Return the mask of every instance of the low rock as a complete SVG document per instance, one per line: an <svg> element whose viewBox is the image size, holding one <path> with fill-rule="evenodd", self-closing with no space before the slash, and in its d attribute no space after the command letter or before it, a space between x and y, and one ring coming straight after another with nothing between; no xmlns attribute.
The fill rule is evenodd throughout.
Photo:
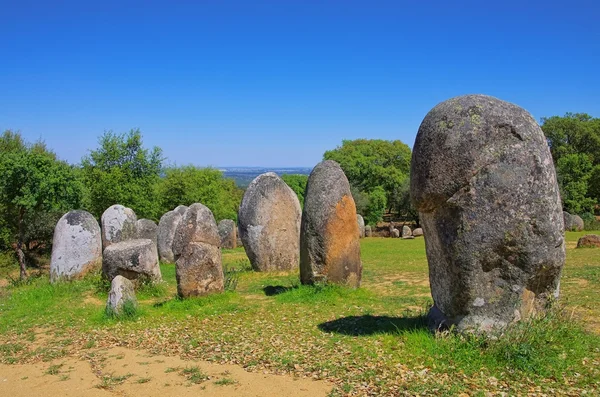
<svg viewBox="0 0 600 397"><path fill-rule="evenodd" d="M130 280L149 280L155 282L161 281L161 276L156 245L149 239L135 239L112 244L103 251L103 274L106 279L111 280L119 274Z"/></svg>
<svg viewBox="0 0 600 397"><path fill-rule="evenodd" d="M134 284L128 279L120 275L118 275L112 279L111 286L107 301L106 309L107 313L118 316L122 314L127 305L131 305L133 308L137 307L137 301L134 290Z"/></svg>
<svg viewBox="0 0 600 397"><path fill-rule="evenodd" d="M580 238L579 239L577 243L577 248L600 248L600 235L590 234L591 235L586 235Z"/></svg>
<svg viewBox="0 0 600 397"><path fill-rule="evenodd" d="M414 239L415 237L411 235L407 236L403 236L402 239Z"/></svg>
<svg viewBox="0 0 600 397"><path fill-rule="evenodd" d="M415 237L423 236L423 229L421 228L417 228L412 231L412 235Z"/></svg>
<svg viewBox="0 0 600 397"><path fill-rule="evenodd" d="M100 268L102 263L102 249L101 230L95 218L89 212L78 210L69 212L62 216L55 227L53 241L50 268L50 281L54 282L60 279L68 280L82 277L89 272Z"/></svg>
<svg viewBox="0 0 600 397"><path fill-rule="evenodd" d="M580 216L576 215L571 215L571 219L572 223L571 228L572 231L583 231L584 227L585 227L583 219Z"/></svg>
<svg viewBox="0 0 600 397"><path fill-rule="evenodd" d="M390 237L395 238L399 238L400 236L401 235L399 230L395 228L391 230Z"/></svg>

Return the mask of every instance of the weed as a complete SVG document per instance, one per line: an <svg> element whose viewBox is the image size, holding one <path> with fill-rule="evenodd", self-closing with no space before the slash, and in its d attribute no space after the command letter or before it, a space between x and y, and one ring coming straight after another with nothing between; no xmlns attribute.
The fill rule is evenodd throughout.
<svg viewBox="0 0 600 397"><path fill-rule="evenodd" d="M136 383L141 384L149 382L152 379L149 377L141 377L143 378L139 378L136 382Z"/></svg>
<svg viewBox="0 0 600 397"><path fill-rule="evenodd" d="M59 374L60 370L60 369L63 365L62 363L60 364L51 365L46 371L45 374L50 375L55 375Z"/></svg>
<svg viewBox="0 0 600 397"><path fill-rule="evenodd" d="M180 375L184 376L189 382L195 384L199 384L209 379L209 377L200 370L198 366L193 366L191 367L187 367L180 371Z"/></svg>
<svg viewBox="0 0 600 397"><path fill-rule="evenodd" d="M220 379L215 381L214 384L216 385L223 386L237 384L238 382L231 378L222 378Z"/></svg>

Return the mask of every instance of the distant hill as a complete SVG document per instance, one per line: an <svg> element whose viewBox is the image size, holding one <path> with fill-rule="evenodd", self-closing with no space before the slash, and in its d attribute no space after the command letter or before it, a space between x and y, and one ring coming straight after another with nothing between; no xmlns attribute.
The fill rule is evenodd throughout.
<svg viewBox="0 0 600 397"><path fill-rule="evenodd" d="M251 182L255 178L259 175L268 172L274 172L280 176L284 174L296 174L309 175L312 170L312 167L286 167L276 168L254 167L220 167L219 169L223 172L225 177L233 178L238 186L245 189Z"/></svg>

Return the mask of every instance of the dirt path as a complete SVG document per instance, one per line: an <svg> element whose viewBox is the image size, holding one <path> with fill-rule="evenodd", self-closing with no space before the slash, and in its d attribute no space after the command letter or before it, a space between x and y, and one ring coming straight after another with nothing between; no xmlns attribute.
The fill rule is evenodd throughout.
<svg viewBox="0 0 600 397"><path fill-rule="evenodd" d="M175 357L152 355L139 351L123 348L112 348L105 350L99 350L85 358L65 357L48 362L23 365L10 365L0 364L0 396L16 397L37 395L52 396L155 396L159 397L180 396L308 396L315 397L328 395L333 385L324 381L316 381L285 376L247 372L239 366L217 364L201 361L188 361Z"/></svg>

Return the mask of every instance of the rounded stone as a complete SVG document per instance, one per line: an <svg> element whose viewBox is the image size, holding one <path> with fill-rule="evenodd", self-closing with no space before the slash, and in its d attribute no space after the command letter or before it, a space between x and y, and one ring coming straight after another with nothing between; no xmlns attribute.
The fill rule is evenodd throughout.
<svg viewBox="0 0 600 397"><path fill-rule="evenodd" d="M358 287L362 276L362 266L361 262L358 224L355 204L350 191L350 185L343 171L337 162L328 160L320 163L314 168L309 177L306 189L304 205L302 216L300 252L300 275L302 284L311 284L317 282L327 282L338 283Z"/></svg>
<svg viewBox="0 0 600 397"><path fill-rule="evenodd" d="M115 204L107 209L101 216L102 238L103 249L105 249L112 244L131 239L135 239L137 234L137 226L136 228L137 218L135 212L131 209L118 204Z"/></svg>
<svg viewBox="0 0 600 397"><path fill-rule="evenodd" d="M176 230L182 218L182 214L179 212L174 210L164 213L159 222L157 234L157 246L160 260L167 263L175 263L175 259L172 248Z"/></svg>
<svg viewBox="0 0 600 397"><path fill-rule="evenodd" d="M370 225L366 225L365 228L365 237L371 237L372 235L372 229Z"/></svg>
<svg viewBox="0 0 600 397"><path fill-rule="evenodd" d="M577 248L600 248L600 235L591 234L590 235L586 235L578 239L577 246Z"/></svg>
<svg viewBox="0 0 600 397"><path fill-rule="evenodd" d="M89 272L100 268L102 263L102 246L101 231L97 221L90 213L80 210L75 210L67 213L60 218L54 230L50 267L50 281L54 282L60 279L70 280L81 277Z"/></svg>
<svg viewBox="0 0 600 397"><path fill-rule="evenodd" d="M224 288L224 277L221 258L221 251L218 246L200 242L191 242L184 247L176 262L176 274L178 295L184 298L194 296L201 296L213 293L223 292Z"/></svg>
<svg viewBox="0 0 600 397"><path fill-rule="evenodd" d="M563 216L554 166L544 134L531 115L516 105L483 95L469 95L451 99L438 105L427 114L418 131L411 161L411 196L424 229L432 295L435 305L430 314L432 328L455 324L458 330L478 330L484 332L502 328L543 308L548 300L556 295L565 258L565 246L563 236Z"/></svg>
<svg viewBox="0 0 600 397"><path fill-rule="evenodd" d="M118 275L123 276L130 280L149 280L156 283L162 279L159 265L156 245L149 239L134 239L112 244L104 250L103 255L103 265L102 263L103 274L106 279L111 280Z"/></svg>
<svg viewBox="0 0 600 397"><path fill-rule="evenodd" d="M365 226L364 219L361 214L357 214L357 219L359 231L359 238L364 238L365 236Z"/></svg>
<svg viewBox="0 0 600 397"><path fill-rule="evenodd" d="M120 275L118 275L111 280L111 288L108 295L106 310L116 315L122 314L123 306L129 301L135 308L137 305L137 301L134 289L134 284L128 279Z"/></svg>
<svg viewBox="0 0 600 397"><path fill-rule="evenodd" d="M415 228L412 232L412 234L414 237L418 237L423 236L423 229L421 228Z"/></svg>
<svg viewBox="0 0 600 397"><path fill-rule="evenodd" d="M156 246L157 244L158 232L158 228L157 224L153 221L148 219L141 219L136 222L136 239L149 239L153 241Z"/></svg>
<svg viewBox="0 0 600 397"><path fill-rule="evenodd" d="M239 210L238 217L240 236L245 250L254 270L259 271L285 271L298 269L299 255L299 244L301 209L297 196L281 178L274 173L270 172L258 176L250 184L243 197Z"/></svg>
<svg viewBox="0 0 600 397"><path fill-rule="evenodd" d="M571 215L571 229L569 230L576 231L583 231L585 226L583 219L580 216L576 215Z"/></svg>
<svg viewBox="0 0 600 397"><path fill-rule="evenodd" d="M193 242L204 243L219 247L220 243L220 238L216 222L212 212L204 204L196 203L190 206L185 212L181 220L178 225L174 235L172 249L176 261L188 244Z"/></svg>
<svg viewBox="0 0 600 397"><path fill-rule="evenodd" d="M220 237L220 244L221 248L229 249L233 249L237 247L237 227L234 221L228 219L224 219L219 222L218 226L218 230Z"/></svg>
<svg viewBox="0 0 600 397"><path fill-rule="evenodd" d="M409 226L405 225L403 225L402 230L402 234L401 232L402 238L406 238L412 236L412 232Z"/></svg>

